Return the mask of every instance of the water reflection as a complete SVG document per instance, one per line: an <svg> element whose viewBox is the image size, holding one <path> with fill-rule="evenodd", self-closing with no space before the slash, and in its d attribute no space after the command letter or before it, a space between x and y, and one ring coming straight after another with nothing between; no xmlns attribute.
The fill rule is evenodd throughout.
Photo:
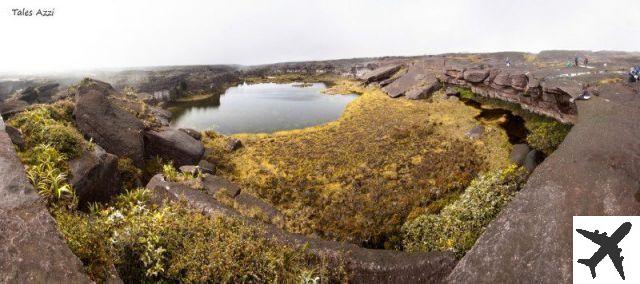
<svg viewBox="0 0 640 284"><path fill-rule="evenodd" d="M325 123L339 118L347 104L357 97L357 95L327 95L320 93L326 86L321 83L315 83L310 86L302 87L297 87L292 84L263 83L250 85L244 84L229 88L222 96L215 96L205 100L195 102L172 104L171 108L173 116L172 127L187 127L199 130L214 130L223 134L246 133L271 133L276 131L302 128Z"/></svg>

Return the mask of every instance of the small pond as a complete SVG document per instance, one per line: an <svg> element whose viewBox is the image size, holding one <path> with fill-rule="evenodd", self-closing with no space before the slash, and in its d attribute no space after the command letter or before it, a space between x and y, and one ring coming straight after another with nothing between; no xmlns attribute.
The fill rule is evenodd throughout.
<svg viewBox="0 0 640 284"><path fill-rule="evenodd" d="M358 96L354 94L346 95L329 95L321 93L326 87L323 83L303 84L292 83L288 84L262 83L258 84L244 84L229 88L224 94L212 97L208 99L185 103L175 103L169 106L173 116L171 126L181 128L192 128L198 130L212 130L224 134L249 133L270 133L282 130L297 129L321 124L338 119L342 114L346 105Z"/></svg>

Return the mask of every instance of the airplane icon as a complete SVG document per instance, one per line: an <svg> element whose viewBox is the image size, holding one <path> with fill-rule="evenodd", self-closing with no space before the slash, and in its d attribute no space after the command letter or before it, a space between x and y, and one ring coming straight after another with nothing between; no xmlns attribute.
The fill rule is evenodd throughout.
<svg viewBox="0 0 640 284"><path fill-rule="evenodd" d="M620 254L622 249L618 247L618 243L628 234L632 226L630 222L625 222L609 237L606 232L600 234L598 230L591 232L581 229L576 229L576 231L596 244L600 245L600 248L588 259L579 259L577 262L585 265L589 267L591 272L592 278L596 278L595 267L602 261L604 257L608 255L622 279L625 279L622 263L624 258Z"/></svg>

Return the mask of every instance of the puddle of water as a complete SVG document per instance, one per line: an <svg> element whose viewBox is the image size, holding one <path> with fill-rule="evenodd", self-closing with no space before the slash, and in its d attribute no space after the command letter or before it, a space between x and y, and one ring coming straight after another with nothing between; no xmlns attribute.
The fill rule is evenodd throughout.
<svg viewBox="0 0 640 284"><path fill-rule="evenodd" d="M172 126L182 128L193 128L197 130L213 130L222 134L251 133L271 133L276 131L302 128L321 124L338 119L348 103L355 99L358 95L327 95L320 92L326 87L321 82L303 86L294 83L286 84L262 83L260 84L244 84L229 88L222 96L215 96L203 101L173 104L169 106L173 115Z"/></svg>

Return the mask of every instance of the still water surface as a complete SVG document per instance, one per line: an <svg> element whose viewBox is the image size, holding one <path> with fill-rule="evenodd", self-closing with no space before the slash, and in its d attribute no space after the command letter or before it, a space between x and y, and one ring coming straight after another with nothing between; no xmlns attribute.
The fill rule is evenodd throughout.
<svg viewBox="0 0 640 284"><path fill-rule="evenodd" d="M348 103L355 99L358 95L327 95L320 92L326 87L323 83L315 83L310 86L300 87L293 83L288 84L262 83L260 84L244 84L229 88L222 96L216 96L206 100L180 104L175 104L171 106L173 117L172 126L182 128L193 128L199 130L213 130L223 134L248 133L270 133L281 130L297 129L320 124L335 120L340 117Z"/></svg>

